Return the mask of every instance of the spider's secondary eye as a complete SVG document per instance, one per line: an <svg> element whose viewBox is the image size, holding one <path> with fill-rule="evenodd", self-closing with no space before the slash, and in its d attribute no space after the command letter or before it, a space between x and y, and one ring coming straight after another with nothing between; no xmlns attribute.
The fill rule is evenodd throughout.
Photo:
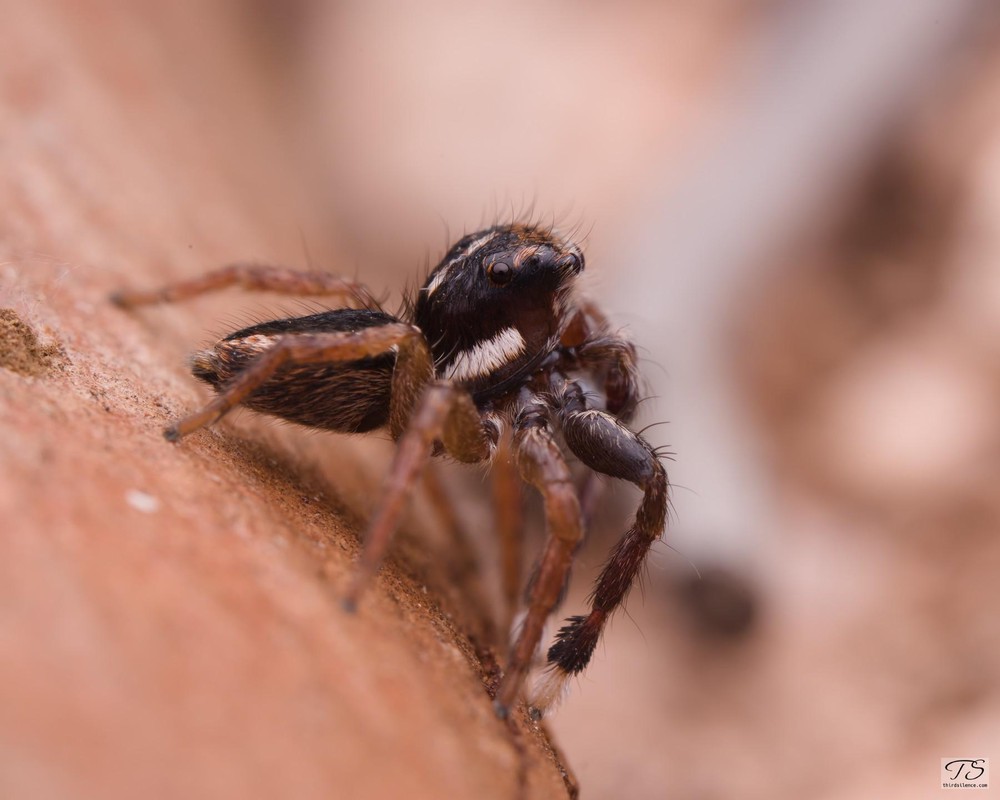
<svg viewBox="0 0 1000 800"><path fill-rule="evenodd" d="M509 264L501 261L497 261L489 265L487 269L487 274L491 282L499 286L503 286L510 282L513 275L513 270Z"/></svg>

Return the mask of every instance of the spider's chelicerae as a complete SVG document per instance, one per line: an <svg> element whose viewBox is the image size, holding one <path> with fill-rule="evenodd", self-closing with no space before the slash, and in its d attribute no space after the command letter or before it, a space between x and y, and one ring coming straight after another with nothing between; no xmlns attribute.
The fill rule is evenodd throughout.
<svg viewBox="0 0 1000 800"><path fill-rule="evenodd" d="M335 295L358 306L254 325L231 334L192 358L193 374L212 385L218 393L208 405L165 429L171 442L217 421L237 404L311 427L355 434L387 427L398 446L381 501L376 508L344 603L352 608L380 565L411 490L432 455L445 454L467 463L508 460L543 497L548 537L526 594L527 608L510 649L506 669L494 702L502 717L516 701L539 644L546 621L560 599L583 529L580 500L556 435L591 470L635 483L644 493L634 520L615 547L595 585L588 614L568 618L548 651L546 673L531 703L542 711L560 696L568 678L586 668L609 616L623 603L652 545L663 532L668 500L668 476L651 446L628 426L639 399L634 345L612 332L598 308L576 295L573 284L585 265L580 248L549 229L534 225L508 223L467 235L453 245L400 316L384 312L362 285L328 275L240 264L152 292L118 292L113 299L122 306L177 300L229 285L301 295Z"/></svg>

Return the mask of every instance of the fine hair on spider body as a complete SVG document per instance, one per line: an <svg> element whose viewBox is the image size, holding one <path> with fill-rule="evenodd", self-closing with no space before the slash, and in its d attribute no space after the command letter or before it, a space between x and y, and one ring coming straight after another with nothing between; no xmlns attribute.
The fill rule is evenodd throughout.
<svg viewBox="0 0 1000 800"><path fill-rule="evenodd" d="M363 285L333 276L252 264L237 264L153 291L119 291L111 299L122 308L180 300L229 286L307 296L333 296L349 307L257 324L232 333L191 358L192 374L213 387L217 395L201 409L165 428L171 442L213 423L237 405L315 428L353 434L388 428L398 447L343 602L352 610L382 561L408 498L432 456L445 454L463 463L492 463L496 497L509 499L519 480L533 486L542 496L547 533L494 702L498 714L505 717L518 698L537 651L546 621L560 600L583 529L581 503L558 439L590 470L634 483L642 492L638 510L601 571L586 614L567 618L547 652L545 674L530 702L541 713L557 702L570 678L586 668L608 619L622 605L665 524L670 486L655 449L629 427L639 399L635 346L613 331L597 306L578 296L573 286L585 263L580 247L545 226L516 223L496 225L463 237L452 246L399 314L387 314ZM499 513L505 596L512 607L520 593L519 520L508 511Z"/></svg>

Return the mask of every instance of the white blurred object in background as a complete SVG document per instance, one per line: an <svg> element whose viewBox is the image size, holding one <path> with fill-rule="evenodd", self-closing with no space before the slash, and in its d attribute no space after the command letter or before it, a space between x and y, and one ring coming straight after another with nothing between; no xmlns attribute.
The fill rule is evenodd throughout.
<svg viewBox="0 0 1000 800"><path fill-rule="evenodd" d="M744 562L767 557L767 535L774 523L769 497L768 460L753 433L732 383L735 347L729 322L740 315L740 299L769 260L778 259L805 236L820 233L832 220L822 219L864 173L894 123L935 79L941 64L968 29L978 2L970 0L831 0L789 4L750 51L740 80L733 85L712 133L691 156L688 174L663 179L634 234L633 258L624 259L635 275L615 283L616 305L633 310L637 337L666 368L668 377L652 371L648 376L670 419L669 443L678 456L671 468L677 521L671 528L671 542L698 562L705 557Z"/></svg>

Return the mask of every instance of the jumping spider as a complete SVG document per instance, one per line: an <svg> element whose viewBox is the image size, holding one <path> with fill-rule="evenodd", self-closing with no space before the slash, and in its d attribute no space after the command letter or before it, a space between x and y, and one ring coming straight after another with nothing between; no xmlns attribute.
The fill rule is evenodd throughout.
<svg viewBox="0 0 1000 800"><path fill-rule="evenodd" d="M644 492L635 519L615 547L594 588L588 615L570 617L547 652L547 673L532 701L541 712L559 698L569 678L586 668L609 616L623 603L651 547L664 530L669 487L665 471L651 445L628 427L638 400L635 348L614 333L596 306L576 296L573 286L585 263L580 248L545 227L505 223L465 236L452 246L402 314L386 314L362 285L328 275L240 264L152 292L122 291L112 297L122 307L178 300L230 285L302 295L334 295L360 306L262 323L234 332L192 359L193 374L218 392L210 403L164 430L171 442L213 423L238 404L311 427L358 434L387 426L399 446L344 600L351 609L381 563L410 492L432 456L444 454L466 463L513 461L522 479L541 492L548 536L527 592L527 610L515 637L494 705L503 717L518 697L540 642L546 620L559 602L583 529L581 504L556 434L589 469L634 483Z"/></svg>

